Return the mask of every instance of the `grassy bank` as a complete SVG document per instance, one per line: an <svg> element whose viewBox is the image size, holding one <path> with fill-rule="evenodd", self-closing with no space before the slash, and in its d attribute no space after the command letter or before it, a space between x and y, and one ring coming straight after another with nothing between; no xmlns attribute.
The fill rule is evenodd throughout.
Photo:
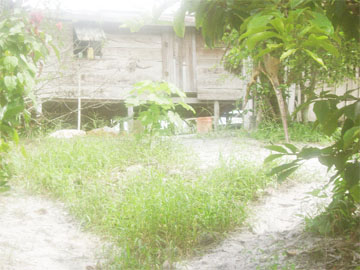
<svg viewBox="0 0 360 270"><path fill-rule="evenodd" d="M165 141L158 141L149 148L147 144L131 138L108 138L87 137L68 140L41 139L25 143L27 155L13 154L14 183L22 184L34 192L49 194L62 200L71 212L88 228L114 243L116 247L106 268L113 269L161 269L164 261L173 262L220 238L223 233L232 229L243 222L246 216L246 204L262 189L273 180L265 175L265 171L248 164L234 162L222 165L204 174L192 165L193 155L185 150L183 146Z"/></svg>

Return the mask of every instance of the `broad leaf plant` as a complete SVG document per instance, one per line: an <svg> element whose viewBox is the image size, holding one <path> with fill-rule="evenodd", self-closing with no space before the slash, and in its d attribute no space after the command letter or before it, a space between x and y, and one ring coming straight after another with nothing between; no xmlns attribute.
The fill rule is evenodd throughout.
<svg viewBox="0 0 360 270"><path fill-rule="evenodd" d="M17 143L18 139L17 128L29 119L30 115L27 110L26 99L31 97L31 91L35 85L39 67L49 53L48 45L51 41L51 37L40 31L38 28L39 21L31 20L28 15L19 10L10 10L0 13L0 191L4 191L8 189L7 180L10 174L6 160L6 156L9 150L9 141L13 140Z"/></svg>
<svg viewBox="0 0 360 270"><path fill-rule="evenodd" d="M137 114L136 119L140 121L146 132L151 137L158 134L160 130L160 122L163 121L167 122L174 126L182 123L182 120L180 116L175 110L179 107L194 112L194 109L189 105L185 103L186 94L174 85L164 81L153 81L147 80L136 83L125 101L127 107L138 107L139 111Z"/></svg>

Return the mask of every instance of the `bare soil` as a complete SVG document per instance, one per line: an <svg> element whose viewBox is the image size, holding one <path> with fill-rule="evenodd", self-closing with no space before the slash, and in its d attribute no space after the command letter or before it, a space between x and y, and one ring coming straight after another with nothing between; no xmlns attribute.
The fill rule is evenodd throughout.
<svg viewBox="0 0 360 270"><path fill-rule="evenodd" d="M79 223L73 220L73 218L64 210L64 206L59 202L55 202L45 198L37 196L31 196L15 188L8 192L0 194L0 270L78 270L83 269L90 270L95 269L99 261L97 254L101 254L101 243L96 237L82 231Z"/></svg>

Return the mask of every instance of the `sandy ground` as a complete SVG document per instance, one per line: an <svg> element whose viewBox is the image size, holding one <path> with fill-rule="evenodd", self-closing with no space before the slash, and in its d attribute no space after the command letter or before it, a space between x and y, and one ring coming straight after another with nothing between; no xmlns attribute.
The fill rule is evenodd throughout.
<svg viewBox="0 0 360 270"><path fill-rule="evenodd" d="M98 262L96 255L101 252L100 241L95 237L87 233L82 232L79 224L72 219L64 209L63 204L35 196L29 196L22 192L13 189L9 192L0 194L0 270L80 270L84 269L89 270L95 269Z"/></svg>
<svg viewBox="0 0 360 270"><path fill-rule="evenodd" d="M322 187L327 181L326 168L314 160L310 160L302 167L300 173L310 180L303 183L288 183L275 190L271 188L266 191L267 195L250 206L252 215L245 226L237 231L230 234L228 238L218 245L207 251L205 255L194 258L188 261L177 263L175 269L190 270L236 270L269 269L323 269L320 264L311 262L308 266L305 262L303 268L296 266L291 257L312 245L314 238L303 233L305 216L312 216L329 202L325 199L321 199L308 194L315 189ZM208 140L192 138L187 138L182 141L197 152L205 167L215 165L221 159L232 158L261 164L263 160L269 153L259 142L251 140L217 139Z"/></svg>
<svg viewBox="0 0 360 270"><path fill-rule="evenodd" d="M98 238L81 230L81 226L65 211L63 204L41 197L29 195L13 188L11 191L0 195L0 270L92 270L99 269L99 254L102 254L102 244ZM303 226L303 215L311 214L322 202L306 193L322 185L326 179L324 170L316 161L310 161L303 170L313 181L305 183L291 184L283 187L279 190L271 189L267 190L268 195L251 206L253 215L249 218L248 225L231 234L224 242L213 248L204 256L195 258L190 261L182 262L177 264L178 269L237 269L241 270L254 269L283 269L281 268L267 268L270 264L287 262L287 256L278 253L290 244L297 245ZM233 158L260 164L269 153L257 141L228 138L208 139L199 139L195 137L183 137L178 139L200 156L200 167L205 170L219 163ZM311 243L311 238L303 244Z"/></svg>

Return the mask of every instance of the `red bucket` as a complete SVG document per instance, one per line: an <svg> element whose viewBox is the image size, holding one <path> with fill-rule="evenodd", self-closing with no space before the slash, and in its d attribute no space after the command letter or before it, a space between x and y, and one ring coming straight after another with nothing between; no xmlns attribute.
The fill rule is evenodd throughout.
<svg viewBox="0 0 360 270"><path fill-rule="evenodd" d="M200 117L196 119L197 127L197 133L207 133L211 131L212 131L212 117Z"/></svg>

